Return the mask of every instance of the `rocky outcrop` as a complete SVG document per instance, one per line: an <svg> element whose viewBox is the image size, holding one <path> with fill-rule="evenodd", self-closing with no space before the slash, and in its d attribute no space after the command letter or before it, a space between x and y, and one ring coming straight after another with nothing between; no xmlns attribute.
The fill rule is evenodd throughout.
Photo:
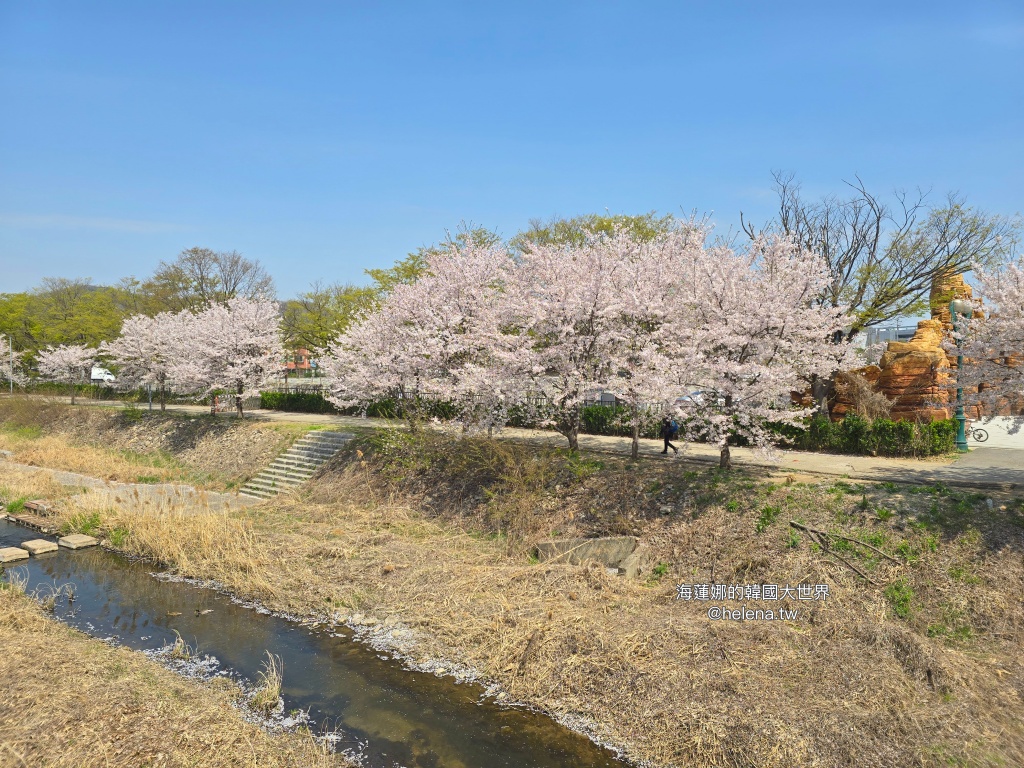
<svg viewBox="0 0 1024 768"><path fill-rule="evenodd" d="M876 388L892 401L891 419L926 420L948 418L950 366L947 354L942 345L944 336L942 322L936 319L920 321L914 336L906 342L890 341L879 362Z"/></svg>
<svg viewBox="0 0 1024 768"><path fill-rule="evenodd" d="M951 338L954 329L950 311L950 302L955 299L973 301L973 288L966 283L962 274L956 274L950 276L938 278L933 282L930 295L931 320L940 322L943 338ZM950 367L956 367L956 353L947 352L947 357ZM975 310L973 317L980 318L985 314L979 310Z"/></svg>

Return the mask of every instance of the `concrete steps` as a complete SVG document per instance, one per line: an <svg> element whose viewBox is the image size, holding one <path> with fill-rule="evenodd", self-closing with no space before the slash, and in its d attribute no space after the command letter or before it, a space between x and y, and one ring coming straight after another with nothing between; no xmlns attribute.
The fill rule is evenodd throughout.
<svg viewBox="0 0 1024 768"><path fill-rule="evenodd" d="M292 490L307 481L319 467L336 454L351 438L350 434L326 431L312 431L298 440L267 467L241 487L240 493L247 496L264 499L273 497L279 493Z"/></svg>

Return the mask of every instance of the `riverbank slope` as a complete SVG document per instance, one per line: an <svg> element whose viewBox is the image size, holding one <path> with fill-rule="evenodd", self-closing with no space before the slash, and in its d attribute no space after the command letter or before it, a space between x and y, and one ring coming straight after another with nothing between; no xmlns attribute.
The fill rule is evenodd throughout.
<svg viewBox="0 0 1024 768"><path fill-rule="evenodd" d="M682 462L621 459L599 454L571 456L553 447L438 434L384 430L359 438L299 492L229 512L166 510L155 516L130 504L99 508L87 493L63 495L56 507L59 522L70 531L84 520L124 552L151 558L184 575L215 580L234 592L286 611L347 622L373 643L399 651L413 665L460 674L472 669L507 699L528 702L602 741L618 745L633 760L661 766L991 766L1024 764L1024 604L1024 500L1010 495L983 495L933 485L866 483L799 476L775 477L751 468L726 473ZM645 553L645 566L637 579L613 575L600 565L537 561L535 545L546 538L636 535ZM786 619L720 620L709 618L709 608L787 611ZM24 493L31 478L0 465L0 481L9 495ZM695 599L701 585L741 588L744 598ZM744 590L765 585L794 589L780 601Z"/></svg>

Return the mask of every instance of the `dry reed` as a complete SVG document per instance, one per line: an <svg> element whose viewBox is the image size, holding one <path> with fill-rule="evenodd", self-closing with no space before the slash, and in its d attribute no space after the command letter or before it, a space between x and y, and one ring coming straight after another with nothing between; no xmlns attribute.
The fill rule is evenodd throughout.
<svg viewBox="0 0 1024 768"><path fill-rule="evenodd" d="M262 670L258 674L258 678L256 687L248 702L251 707L263 715L269 715L279 706L283 681L283 662L281 658L267 651Z"/></svg>

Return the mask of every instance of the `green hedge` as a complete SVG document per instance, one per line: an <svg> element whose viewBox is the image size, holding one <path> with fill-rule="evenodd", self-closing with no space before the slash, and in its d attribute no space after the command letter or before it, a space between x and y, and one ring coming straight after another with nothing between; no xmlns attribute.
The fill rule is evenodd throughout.
<svg viewBox="0 0 1024 768"><path fill-rule="evenodd" d="M260 408L294 412L359 416L363 414L363 407L338 408L319 393L285 393L272 391L260 393ZM380 418L394 418L398 415L394 399L386 399L370 403L365 410L366 416ZM445 419L452 418L454 414L454 408L450 403L435 402L425 405L425 416Z"/></svg>
<svg viewBox="0 0 1024 768"><path fill-rule="evenodd" d="M632 427L630 423L631 414L628 406L614 405L600 405L596 404L583 407L581 415L581 431L586 434L599 435L625 436L632 437ZM640 437L654 439L660 438L660 418L653 414L648 414L641 422Z"/></svg>
<svg viewBox="0 0 1024 768"><path fill-rule="evenodd" d="M908 456L924 456L945 454L954 451L957 428L956 419L939 420L928 422L895 421L888 419L877 419L871 422L854 414L848 414L844 419L834 422L823 416L813 417L804 433L792 439L795 446L806 450L821 451L861 455Z"/></svg>
<svg viewBox="0 0 1024 768"><path fill-rule="evenodd" d="M318 393L287 393L270 391L272 392L260 392L260 407L264 409L280 410L292 412L315 413L321 414L330 413L336 414L341 412L335 406Z"/></svg>
<svg viewBox="0 0 1024 768"><path fill-rule="evenodd" d="M804 429L786 424L768 425L779 437L779 442L798 449L860 455L879 455L897 457L940 455L954 451L957 423L953 419L921 423L880 419L870 422L854 414L849 414L843 420L835 422L826 417L813 417ZM306 413L361 415L361 407L339 409L317 393L295 393L263 392L261 398L261 408ZM585 434L616 436L631 436L628 407L619 405L609 406L596 404L583 407L581 414L581 432ZM371 417L394 418L396 414L395 402L390 399L369 404L365 412ZM532 428L537 426L536 417L529 415L525 409L511 409L509 426ZM436 401L426 406L426 415L446 419L454 418L454 405ZM652 413L642 424L641 436L648 439L659 439L660 419ZM743 445L747 442L741 438L730 439L730 444Z"/></svg>

